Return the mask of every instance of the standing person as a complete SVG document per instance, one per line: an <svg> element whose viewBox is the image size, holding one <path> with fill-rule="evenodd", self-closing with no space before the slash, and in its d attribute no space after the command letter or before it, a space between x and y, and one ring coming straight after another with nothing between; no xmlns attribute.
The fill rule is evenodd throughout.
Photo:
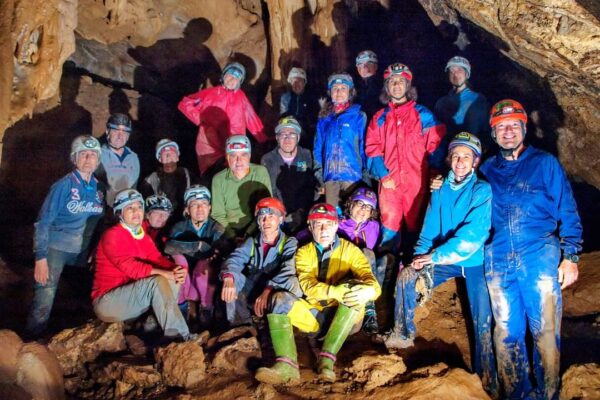
<svg viewBox="0 0 600 400"><path fill-rule="evenodd" d="M114 322L135 319L151 308L166 337L172 339L181 338L185 340L193 338L177 305L177 297L179 289L187 274L185 269L175 264L160 254L149 235L145 234L142 225L144 218L144 201L140 193L130 188L118 193L115 198L114 211L120 222L104 232L97 249L94 281L91 295L95 314L104 322Z"/></svg>
<svg viewBox="0 0 600 400"><path fill-rule="evenodd" d="M285 216L286 210L282 203L274 198L264 198L257 203L255 210L255 215L260 232L257 236L249 238L231 254L223 264L220 274L223 285L221 293L221 298L226 304L227 321L233 326L251 322L251 310L258 317L263 317L269 308L273 296L283 293L301 297L302 292L296 274L294 257L297 249L297 240L284 234L280 228Z"/></svg>
<svg viewBox="0 0 600 400"><path fill-rule="evenodd" d="M336 378L334 367L336 356L349 335L360 330L366 302L376 300L381 293L381 289L371 271L368 261L360 249L347 240L338 237L338 213L332 205L320 202L311 208L308 218L312 239L311 243L301 247L296 254L296 266L298 277L304 296L300 298L291 293L280 292L273 295L273 308L267 317L274 349L277 357L275 365L270 368L260 368L255 377L258 381L274 384L279 384L298 381L300 377L297 360L297 353L292 326L315 337L323 337L323 342L317 363L318 379L327 382L334 382Z"/></svg>
<svg viewBox="0 0 600 400"><path fill-rule="evenodd" d="M385 341L386 348L405 348L413 345L416 332L414 313L418 303L423 304L432 289L450 279L458 277L465 279L475 341L472 359L473 369L480 377L487 392L496 398L498 394L498 385L492 337L492 314L489 295L484 274L484 244L489 236L491 224L492 191L488 183L478 179L475 171L481 158L481 144L477 137L465 132L457 134L448 147L448 162L451 168L440 189L433 191L425 217L423 227L414 251L416 255L411 264L403 268L399 275L396 286L396 298L394 318L394 328ZM417 280L427 283L423 294L417 287Z"/></svg>
<svg viewBox="0 0 600 400"><path fill-rule="evenodd" d="M188 301L189 321L196 315L202 327L208 328L213 317L214 307L214 294L216 289L217 275L222 257L228 255L230 246L223 236L224 230L223 226L210 217L211 209L211 194L207 187L200 185L194 185L186 190L184 197L185 208L184 215L184 220L178 222L172 228L164 251L170 255L176 263L188 269L189 273L180 291L178 301L180 305ZM196 310L199 301L201 310Z"/></svg>
<svg viewBox="0 0 600 400"><path fill-rule="evenodd" d="M235 135L228 138L226 144L226 153L228 168L215 175L212 184L213 205L212 212L213 218L225 227L225 238L242 243L248 237L255 233L257 227L253 217L253 208L260 199L271 196L271 183L268 172L265 167L250 163L251 151L251 145L249 139L244 135Z"/></svg>
<svg viewBox="0 0 600 400"><path fill-rule="evenodd" d="M72 143L70 157L74 167L73 171L62 178L52 186L43 204L34 227L34 250L35 264L34 277L35 281L33 302L26 322L25 337L36 338L46 329L51 312L60 277L65 265L78 265L86 262L90 245L97 223L104 213L104 187L93 174L100 162L101 154L101 146L97 139L90 135L77 136Z"/></svg>
<svg viewBox="0 0 600 400"><path fill-rule="evenodd" d="M165 230L168 221L173 212L173 206L168 197L160 195L151 195L145 199L145 218L142 226L144 230L153 240L157 248L161 251L164 249L167 236Z"/></svg>
<svg viewBox="0 0 600 400"><path fill-rule="evenodd" d="M169 139L162 139L157 142L155 152L156 158L159 163L159 167L144 179L140 185L140 192L146 197L154 195L166 196L172 205L175 215L181 215L184 207L181 203L186 190L190 185L192 180L191 175L188 169L184 167L178 166L180 151L178 144L174 141Z"/></svg>
<svg viewBox="0 0 600 400"><path fill-rule="evenodd" d="M421 225L422 214L426 203L430 166L441 168L443 161L436 159L429 160L438 147L445 133L445 126L436 120L434 116L428 109L408 97L413 75L409 68L400 62L387 67L384 73L384 86L389 102L387 106L376 113L370 123L366 138L366 153L368 157L371 174L380 181L379 196L382 227L382 246L388 249L399 250L402 228L406 230L406 236L402 242L405 249L412 248Z"/></svg>
<svg viewBox="0 0 600 400"><path fill-rule="evenodd" d="M355 102L360 105L362 110L366 113L368 120L381 108L380 96L383 83L381 77L377 74L378 64L378 59L376 54L370 50L363 50L357 56L355 62L359 79L357 79L357 94Z"/></svg>
<svg viewBox="0 0 600 400"><path fill-rule="evenodd" d="M277 147L262 157L261 163L269 173L274 197L282 201L288 212L284 226L284 230L293 235L305 226L306 217L315 197L318 183L314 169L312 155L309 150L298 145L302 132L301 126L294 117L282 117L275 129Z"/></svg>
<svg viewBox="0 0 600 400"><path fill-rule="evenodd" d="M313 133L317 112L317 101L305 90L308 83L307 75L304 69L298 67L294 67L288 72L287 81L289 88L281 97L280 102L280 117L293 116L301 126L304 133L300 138L300 146L312 150L314 139Z"/></svg>
<svg viewBox="0 0 600 400"><path fill-rule="evenodd" d="M582 227L571 188L563 169L555 157L543 151L523 144L526 133L527 115L522 105L514 100L506 99L492 106L490 121L492 136L500 148L500 152L486 161L480 169L492 187L493 196L492 223L493 235L485 250L486 275L496 324L494 337L497 354L499 375L506 398L524 398L531 397L553 399L559 396L560 348L560 331L562 312L561 290L576 282L578 275L578 263L582 240ZM525 340L527 326L533 338L533 372L537 386L533 387L529 377L529 363Z"/></svg>
<svg viewBox="0 0 600 400"><path fill-rule="evenodd" d="M263 125L245 94L241 89L246 73L245 68L237 62L226 64L221 76L221 85L201 90L185 97L180 101L178 108L189 120L199 127L196 145L196 150L200 174L211 177L222 169L225 155L223 151L226 139L232 135L245 135L247 129L260 144L268 139L263 132Z"/></svg>
<svg viewBox="0 0 600 400"><path fill-rule="evenodd" d="M492 142L489 132L489 106L487 100L483 95L472 90L469 81L472 71L470 62L466 58L459 56L454 56L447 63L445 70L452 88L449 93L438 100L435 105L434 110L435 115L446 125L448 132L448 140L451 140L458 132L465 131L473 134L482 139L483 155L491 148Z"/></svg>
<svg viewBox="0 0 600 400"><path fill-rule="evenodd" d="M105 183L107 187L106 196L106 202L112 208L116 193L125 189L136 188L140 173L140 165L138 157L130 148L126 146L132 131L132 123L130 118L126 114L115 113L110 116L106 125L106 132L107 144L102 145L101 163L98 169L97 174L98 178Z"/></svg>
<svg viewBox="0 0 600 400"><path fill-rule="evenodd" d="M351 76L346 73L332 74L328 79L328 93L332 102L323 109L317 125L317 129L313 153L314 162L320 179L324 184L326 202L339 208L339 201L361 181L366 163L364 139L366 125L367 121L365 113L361 111L360 105L352 104L355 93L354 84Z"/></svg>

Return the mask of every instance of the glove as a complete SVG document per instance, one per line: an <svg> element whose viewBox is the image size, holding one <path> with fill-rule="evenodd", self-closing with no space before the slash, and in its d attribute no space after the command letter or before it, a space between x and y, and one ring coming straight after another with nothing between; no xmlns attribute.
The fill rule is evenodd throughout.
<svg viewBox="0 0 600 400"><path fill-rule="evenodd" d="M343 297L343 303L348 306L351 307L363 305L375 298L375 288L371 286L363 285L356 285L351 288Z"/></svg>
<svg viewBox="0 0 600 400"><path fill-rule="evenodd" d="M348 286L346 284L342 284L336 286L330 285L328 291L328 296L333 299L334 299L339 302L337 303L342 303L344 298L344 297L349 290Z"/></svg>

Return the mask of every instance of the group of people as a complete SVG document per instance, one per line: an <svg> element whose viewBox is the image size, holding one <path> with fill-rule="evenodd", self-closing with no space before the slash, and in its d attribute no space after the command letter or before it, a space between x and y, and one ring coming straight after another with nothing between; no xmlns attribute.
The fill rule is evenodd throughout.
<svg viewBox="0 0 600 400"><path fill-rule="evenodd" d="M161 139L155 147L159 168L137 185L140 169L136 154L125 145L132 130L131 119L119 113L108 118L105 145L89 134L75 138L70 154L75 169L52 186L34 228L35 294L26 329L29 336L39 335L46 327L63 266L85 262L94 246L93 310L103 322L132 320L150 311L167 338L193 340L192 321L205 328L215 328L215 308L222 304L228 325L250 324L266 316L276 357L274 366L259 368L255 379L272 384L295 383L300 377L293 327L310 336L319 344L317 369L320 380L334 382L336 355L349 335L361 329L382 340L390 350L411 347L416 336L414 309L429 298L434 287L455 276L465 279L475 340L472 366L491 396L511 398L558 398L559 380L561 290L577 280L582 229L570 185L557 158L525 144L528 118L524 107L515 100L500 100L489 110L485 97L469 88L470 62L462 56L452 57L445 66L453 90L436 103L434 113L416 102L412 88L413 73L406 64L393 63L379 76L377 55L368 49L356 56L357 81L347 72L331 74L327 87L328 100L317 106L306 92L308 80L304 69L293 67L288 76L289 90L281 97L281 117L275 129L276 148L262 156L260 165L251 162L252 144L246 130L261 144L269 139L259 118L241 88L246 70L237 62L225 66L220 85L184 97L178 109L199 128L196 145L198 175L178 165L180 149L175 140ZM386 282L385 277L397 269L392 328L380 333L375 304ZM527 327L533 336L533 383L525 340ZM97 225L105 227L96 246L92 242ZM210 187L194 183L199 175ZM112 223L97 224L103 216Z"/></svg>

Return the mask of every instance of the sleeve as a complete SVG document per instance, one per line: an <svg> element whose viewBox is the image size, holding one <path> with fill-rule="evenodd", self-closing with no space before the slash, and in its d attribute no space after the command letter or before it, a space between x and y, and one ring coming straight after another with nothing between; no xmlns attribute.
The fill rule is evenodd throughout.
<svg viewBox="0 0 600 400"><path fill-rule="evenodd" d="M200 124L200 117L201 105L203 98L203 91L199 91L199 92L186 96L179 102L178 107L179 111L183 113L187 118L197 126L201 125Z"/></svg>
<svg viewBox="0 0 600 400"><path fill-rule="evenodd" d="M449 265L459 263L469 258L483 247L489 236L491 225L491 209L492 193L489 185L478 185L474 191L470 209L466 215L464 220L456 229L453 236L448 239L434 250L432 258L432 263L440 265Z"/></svg>
<svg viewBox="0 0 600 400"><path fill-rule="evenodd" d="M246 265L251 261L250 258L251 250L254 245L254 238L248 238L242 245L236 248L224 262L219 276L222 281L226 275L232 276L236 284L246 280L242 273Z"/></svg>
<svg viewBox="0 0 600 400"><path fill-rule="evenodd" d="M34 243L33 250L36 261L47 257L49 233L49 229L59 212L61 207L66 203L70 194L68 186L63 182L59 181L52 186L44 201L37 220L34 225L35 231L33 241Z"/></svg>
<svg viewBox="0 0 600 400"><path fill-rule="evenodd" d="M380 180L388 175L389 173L384 161L384 127L379 125L378 120L384 116L380 113L377 113L372 119L367 129L365 140L365 155L367 158L367 167L371 175Z"/></svg>
<svg viewBox="0 0 600 400"><path fill-rule="evenodd" d="M425 214L423 225L417 242L414 249L414 254L419 255L428 254L432 249L434 240L440 235L440 207L441 205L440 198L441 189L433 192Z"/></svg>
<svg viewBox="0 0 600 400"><path fill-rule="evenodd" d="M328 292L330 285L326 283L321 282L317 279L318 271L318 261L316 257L313 257L313 253L316 251L313 244L309 244L300 248L297 253L295 259L296 265L296 269L300 285L303 292L307 298L319 300L329 300Z"/></svg>
<svg viewBox="0 0 600 400"><path fill-rule="evenodd" d="M225 197L223 180L224 176L222 175L217 175L213 180L211 189L212 197L212 203L211 217L214 219L226 229L227 225L228 225L226 216L225 205Z"/></svg>
<svg viewBox="0 0 600 400"><path fill-rule="evenodd" d="M132 174L132 188L137 188L138 180L139 182L140 172L140 165L139 158L137 154L133 153L134 156Z"/></svg>
<svg viewBox="0 0 600 400"><path fill-rule="evenodd" d="M555 214L558 222L558 232L561 242L561 248L564 254L577 254L581 252L582 248L582 224L577 209L577 205L574 198L571 186L562 167L557 159L553 156L549 156L549 168L544 169L550 173L544 175L551 179L546 186L554 201Z"/></svg>
<svg viewBox="0 0 600 400"><path fill-rule="evenodd" d="M350 264L353 277L358 280L364 285L372 287L375 289L375 297L370 300L376 300L381 294L381 288L374 275L368 260L362 251L356 246L348 242L348 248L346 249L345 256L347 256L349 264Z"/></svg>
<svg viewBox="0 0 600 400"><path fill-rule="evenodd" d="M303 294L302 293L296 273L295 262L295 258L298 243L296 238L290 237L287 239L282 252L281 257L278 257L281 265L276 274L268 281L267 285L272 287L286 290L299 297Z"/></svg>
<svg viewBox="0 0 600 400"><path fill-rule="evenodd" d="M132 254L128 246L126 246L117 231L111 229L104 234L99 244L108 261L130 279L138 280L150 276L153 267L151 263L139 259L136 255Z"/></svg>
<svg viewBox="0 0 600 400"><path fill-rule="evenodd" d="M156 193L155 187L153 184L156 174L154 171L153 173L149 175L140 182L139 186L139 190L143 197L146 198Z"/></svg>
<svg viewBox="0 0 600 400"><path fill-rule="evenodd" d="M314 141L313 154L313 159L315 175L320 185L324 184L323 183L323 145L324 147L323 119L319 119L316 129L316 133Z"/></svg>
<svg viewBox="0 0 600 400"><path fill-rule="evenodd" d="M446 126L438 120L430 110L421 105L417 105L417 110L418 110L422 125L423 133L426 137L426 150L429 155L429 165L435 172L443 170L445 167L444 162L446 155L446 149L440 145L446 133Z"/></svg>
<svg viewBox="0 0 600 400"><path fill-rule="evenodd" d="M258 166L257 177L259 182L261 182L268 190L270 196L272 196L273 192L271 183L271 179L268 170L263 166Z"/></svg>
<svg viewBox="0 0 600 400"><path fill-rule="evenodd" d="M289 108L289 104L290 102L291 96L289 92L286 92L281 96L280 101L280 116L281 116L287 112Z"/></svg>
<svg viewBox="0 0 600 400"><path fill-rule="evenodd" d="M263 143L269 139L264 132L264 127L262 122L250 102L244 94L244 115L245 123L247 128L259 143Z"/></svg>

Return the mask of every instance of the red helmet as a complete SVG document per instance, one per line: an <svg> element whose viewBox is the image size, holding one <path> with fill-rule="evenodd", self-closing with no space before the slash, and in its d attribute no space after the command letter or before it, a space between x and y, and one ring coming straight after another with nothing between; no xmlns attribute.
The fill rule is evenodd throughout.
<svg viewBox="0 0 600 400"><path fill-rule="evenodd" d="M505 99L496 103L492 108L490 112L490 126L493 128L504 119L513 118L521 121L526 125L528 120L526 112L523 106L518 102L514 100L510 99Z"/></svg>
<svg viewBox="0 0 600 400"><path fill-rule="evenodd" d="M260 200L257 204L255 208L255 216L257 216L262 209L267 209L276 210L280 212L282 216L286 216L286 211L285 207L281 201L277 199L272 197L267 197L269 198L264 198Z"/></svg>
<svg viewBox="0 0 600 400"><path fill-rule="evenodd" d="M386 68L383 76L385 81L394 75L399 75L410 81L408 82L412 81L413 75L409 67L404 64L400 63L393 63Z"/></svg>
<svg viewBox="0 0 600 400"><path fill-rule="evenodd" d="M308 216L308 220L324 219L338 222L338 214L335 207L329 204L325 203L318 203L313 206L310 210Z"/></svg>

